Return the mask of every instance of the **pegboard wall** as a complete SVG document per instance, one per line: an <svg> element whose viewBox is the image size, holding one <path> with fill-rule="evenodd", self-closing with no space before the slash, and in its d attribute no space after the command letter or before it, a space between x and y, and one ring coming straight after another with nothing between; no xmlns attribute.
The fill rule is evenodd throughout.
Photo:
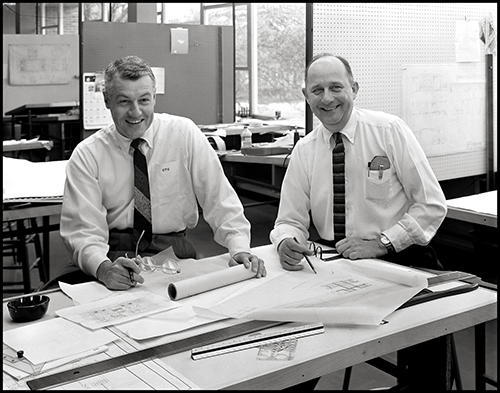
<svg viewBox="0 0 500 393"><path fill-rule="evenodd" d="M325 52L341 55L350 62L354 76L360 87L355 103L358 107L388 112L404 118L403 79L403 70L406 65L433 64L456 64L455 28L457 20L468 20L481 21L491 12L496 29L497 3L313 3L313 55ZM439 180L443 180L478 175L486 173L486 149L482 149L428 157L431 165ZM497 72L497 58L493 56L494 115L493 119L495 152L494 162L495 172L497 169L497 96L496 92ZM476 131L483 137L487 132L483 123ZM480 59L484 70L484 45L481 44L481 52ZM313 126L320 123L314 117Z"/></svg>

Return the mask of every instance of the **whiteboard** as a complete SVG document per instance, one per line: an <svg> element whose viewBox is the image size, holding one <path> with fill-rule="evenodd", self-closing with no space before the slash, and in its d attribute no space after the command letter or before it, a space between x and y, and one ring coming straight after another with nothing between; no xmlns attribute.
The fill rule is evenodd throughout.
<svg viewBox="0 0 500 393"><path fill-rule="evenodd" d="M402 83L403 93L403 110L402 117L414 132L428 158L433 157L458 153L484 150L486 146L486 123L485 68L482 63L456 63L450 64L407 65L403 69L403 79Z"/></svg>
<svg viewBox="0 0 500 393"><path fill-rule="evenodd" d="M23 44L9 44L9 85L41 85L68 84L70 80L70 63L71 49L69 44L33 44L29 45Z"/></svg>

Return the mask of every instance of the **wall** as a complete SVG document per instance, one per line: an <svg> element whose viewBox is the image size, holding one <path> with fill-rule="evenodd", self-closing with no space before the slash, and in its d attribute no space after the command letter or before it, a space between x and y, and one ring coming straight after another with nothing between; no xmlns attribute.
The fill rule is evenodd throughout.
<svg viewBox="0 0 500 393"><path fill-rule="evenodd" d="M313 55L323 52L332 52L343 56L350 61L355 78L360 83L360 90L356 99L356 105L369 109L387 111L405 119L404 72L411 65L439 65L457 64L455 54L455 23L459 20L481 21L490 12L496 19L497 3L313 3ZM477 146L470 142L464 151L441 155L429 154L429 161L439 180L444 180L482 174L486 173L485 124L479 120L476 128L466 130L477 134L482 143ZM484 45L482 45L479 66L485 76ZM497 123L495 90L494 95L494 133L496 146ZM494 55L494 81L493 85L496 91L497 59ZM452 126L445 131L452 134L455 130ZM485 92L485 83L479 87ZM453 120L453 114L446 115ZM497 164L495 151L495 169ZM477 114L482 121L481 114ZM314 125L318 124L315 118Z"/></svg>
<svg viewBox="0 0 500 393"><path fill-rule="evenodd" d="M26 104L43 104L45 103L79 101L79 35L45 35L23 34L15 35L3 34L3 116L10 110L14 109ZM70 45L71 54L70 61L70 78L68 84L46 85L21 85L11 86L9 83L9 71L8 67L9 61L9 45L23 45L21 44L38 45L63 44Z"/></svg>
<svg viewBox="0 0 500 393"><path fill-rule="evenodd" d="M151 67L165 68L165 94L157 94L155 111L188 117L198 124L228 123L234 121L234 84L233 35L231 26L215 26L172 24L138 23L110 23L93 21L82 23L81 31L82 45L82 72L94 72L103 71L111 61L124 56L134 54L146 60ZM188 54L171 54L171 29L180 27L188 30ZM82 106L82 113L86 110Z"/></svg>

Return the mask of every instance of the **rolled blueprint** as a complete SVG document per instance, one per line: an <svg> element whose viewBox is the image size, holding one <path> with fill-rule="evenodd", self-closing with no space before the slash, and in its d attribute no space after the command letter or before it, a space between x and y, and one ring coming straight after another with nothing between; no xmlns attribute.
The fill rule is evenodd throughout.
<svg viewBox="0 0 500 393"><path fill-rule="evenodd" d="M178 300L201 293L232 284L255 277L256 273L242 265L239 265L213 272L199 276L193 277L173 283L170 283L167 289L167 292L171 300Z"/></svg>
<svg viewBox="0 0 500 393"><path fill-rule="evenodd" d="M361 260L351 261L353 267L362 273L369 276L379 278L413 287L420 286L427 287L427 276L423 273L411 268L405 266L369 259L359 259Z"/></svg>

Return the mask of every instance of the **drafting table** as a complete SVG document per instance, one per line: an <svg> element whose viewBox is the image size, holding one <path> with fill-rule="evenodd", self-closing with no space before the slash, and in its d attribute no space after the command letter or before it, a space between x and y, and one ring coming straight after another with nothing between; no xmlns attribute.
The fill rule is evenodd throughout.
<svg viewBox="0 0 500 393"><path fill-rule="evenodd" d="M74 147L82 138L79 128L80 118L78 114L69 114L67 112L79 107L79 101L72 101L70 102L62 102L38 104L27 104L11 110L5 113L6 116L11 116L12 135L14 135L15 124L19 123L27 125L27 138L30 139L35 135L35 126L44 127L48 131L44 133L44 137L51 137L60 142L61 155L59 159L64 159L68 157ZM58 136L50 135L48 128L51 124L58 128ZM71 129L77 130L77 135L67 135ZM66 130L67 126L70 129Z"/></svg>
<svg viewBox="0 0 500 393"><path fill-rule="evenodd" d="M409 346L440 336L476 326L484 327L485 322L497 319L497 292L481 287L473 291L439 299L398 310L386 317L388 323L377 326L325 326L325 333L298 339L295 357L289 361L256 360L257 349L255 348L199 360L192 360L188 350L164 358L168 364L202 389L281 389L394 352ZM72 302L60 290L48 294L51 299L49 311L41 320L53 318L55 309L71 306ZM267 264L279 263L277 254L272 244L254 248L252 252L265 260ZM483 341L476 341L476 375L480 376L484 371L485 343L483 336ZM3 324L4 331L19 326L11 321L4 301ZM200 334L200 328L207 329L213 324L208 324L184 332L184 334ZM476 388L483 389L484 382L477 377Z"/></svg>
<svg viewBox="0 0 500 393"><path fill-rule="evenodd" d="M54 142L46 140L10 140L8 141L3 141L3 152L15 152L17 158L19 159L20 151L40 149L46 149L45 161L49 161L49 151L54 147Z"/></svg>
<svg viewBox="0 0 500 393"><path fill-rule="evenodd" d="M259 156L245 155L238 151L229 151L225 154L220 156L220 159L226 174L233 187L243 189L279 199L282 181L290 158L288 154L283 154L264 156Z"/></svg>
<svg viewBox="0 0 500 393"><path fill-rule="evenodd" d="M451 199L447 201L448 207L447 217L475 224L478 224L490 227L497 227L497 190L487 192L468 196L459 198Z"/></svg>
<svg viewBox="0 0 500 393"><path fill-rule="evenodd" d="M3 209L3 222L12 221L17 221L17 229L20 233L29 234L33 232L26 228L25 229L24 220L41 217L42 219L42 226L41 230L42 234L42 263L44 264L47 277L47 281L50 280L50 231L59 230L59 223L50 225L50 216L60 216L62 208L62 199L60 202L44 203L27 203L11 209L8 208L9 204L4 204ZM4 237L13 235L7 231L3 232Z"/></svg>

